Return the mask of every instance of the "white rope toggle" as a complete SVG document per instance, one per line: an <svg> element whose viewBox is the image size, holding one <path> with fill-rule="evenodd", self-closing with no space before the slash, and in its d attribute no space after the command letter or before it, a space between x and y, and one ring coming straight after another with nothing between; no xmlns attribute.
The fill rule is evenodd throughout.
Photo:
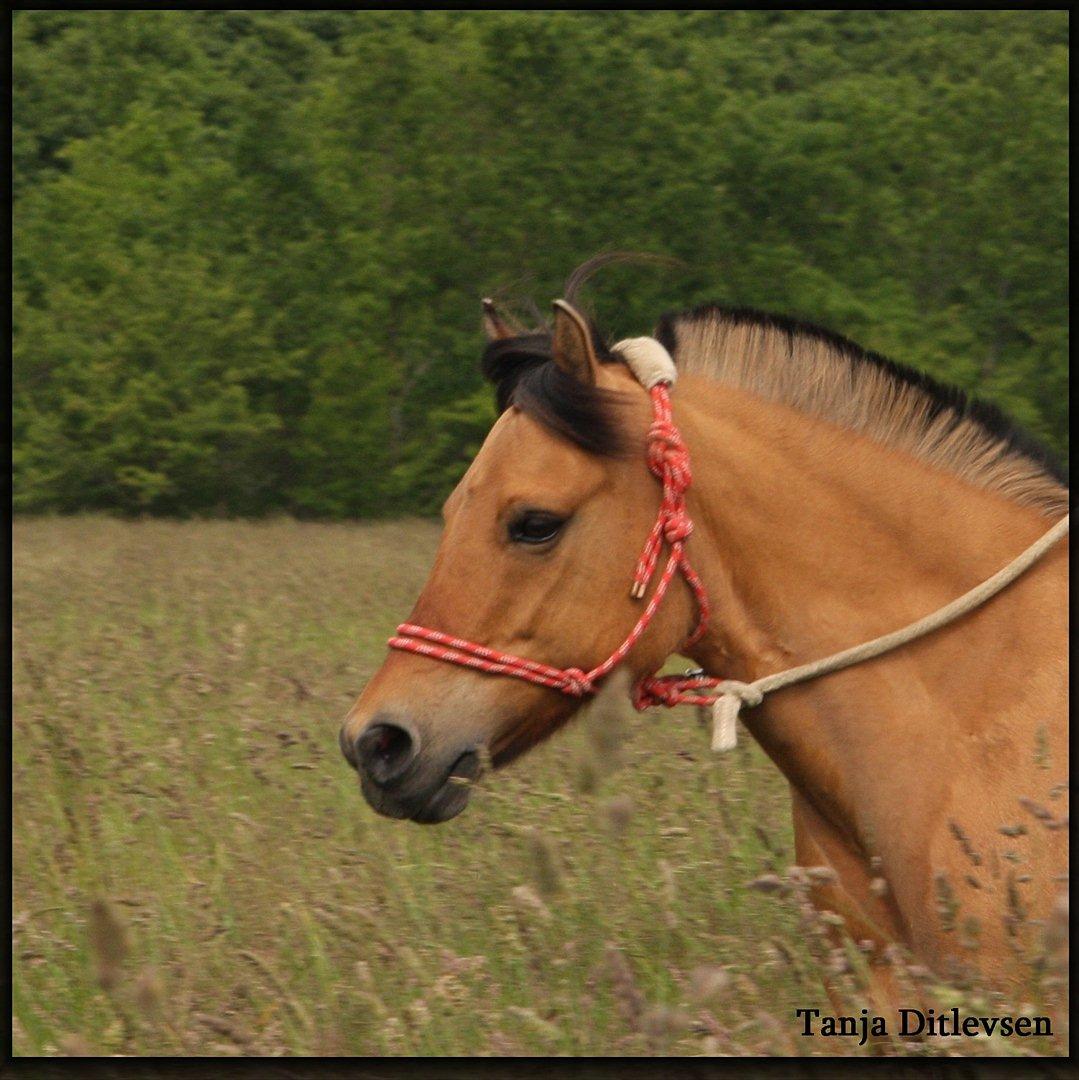
<svg viewBox="0 0 1079 1080"><path fill-rule="evenodd" d="M650 390L656 385L663 382L673 385L677 377L677 371L674 361L664 346L652 337L639 337L624 340L613 346L612 351L621 355L636 378L646 390Z"/></svg>
<svg viewBox="0 0 1079 1080"><path fill-rule="evenodd" d="M717 687L718 695L712 706L713 720L713 732L711 746L712 752L724 752L734 749L737 744L737 719L743 704L752 707L761 704L764 694L752 684L748 684L735 680L726 680Z"/></svg>

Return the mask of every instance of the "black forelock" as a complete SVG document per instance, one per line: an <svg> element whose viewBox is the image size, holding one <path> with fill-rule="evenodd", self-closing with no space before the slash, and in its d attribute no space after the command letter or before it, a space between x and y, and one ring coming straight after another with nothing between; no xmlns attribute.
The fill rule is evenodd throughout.
<svg viewBox="0 0 1079 1080"><path fill-rule="evenodd" d="M483 375L495 385L497 407L500 413L513 405L584 451L601 456L619 456L627 451L617 412L618 394L580 381L567 374L554 362L552 336L547 330L533 333L490 342L484 352L481 363ZM619 362L593 330L593 347L600 361L606 363Z"/></svg>

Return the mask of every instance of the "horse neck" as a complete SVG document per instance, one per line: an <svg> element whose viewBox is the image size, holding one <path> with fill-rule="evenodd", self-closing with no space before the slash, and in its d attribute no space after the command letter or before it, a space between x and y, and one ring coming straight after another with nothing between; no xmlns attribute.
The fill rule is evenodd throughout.
<svg viewBox="0 0 1079 1080"><path fill-rule="evenodd" d="M679 420L694 459L693 513L698 527L689 547L715 603L713 629L692 657L712 673L749 680L822 657L909 624L953 599L1004 566L1052 525L1043 515L980 489L913 457L787 407L702 379L686 379L678 386ZM957 624L874 661L779 693L745 717L747 724L792 780L838 789L834 777L852 763L861 768L889 753L909 756L944 730L952 737L992 724L1007 696L1007 682L1066 648L1065 611L1059 597L1067 564L1063 545L991 603Z"/></svg>

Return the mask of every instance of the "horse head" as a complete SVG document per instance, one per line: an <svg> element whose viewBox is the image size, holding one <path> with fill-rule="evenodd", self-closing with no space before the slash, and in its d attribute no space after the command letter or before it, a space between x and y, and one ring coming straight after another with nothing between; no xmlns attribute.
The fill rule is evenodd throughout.
<svg viewBox="0 0 1079 1080"><path fill-rule="evenodd" d="M439 629L443 654L457 644L480 643L484 650L565 673L568 683L560 688L523 678L497 678L478 664L440 662L439 647L391 652L350 711L339 734L343 754L358 771L364 796L379 813L421 822L443 822L465 809L471 783L488 761L498 768L562 727L592 690L586 675L617 649L642 612L642 596L630 596L634 565L656 518L659 493L643 453L652 413L648 393L620 356L608 349L591 323L566 301L555 301L552 329L525 333L507 321L485 300L484 325L488 340L482 369L495 384L500 415L467 472L443 505L444 531L432 571L406 623ZM634 677L655 670L693 627L694 603L688 590L678 589L624 656L624 665Z"/></svg>

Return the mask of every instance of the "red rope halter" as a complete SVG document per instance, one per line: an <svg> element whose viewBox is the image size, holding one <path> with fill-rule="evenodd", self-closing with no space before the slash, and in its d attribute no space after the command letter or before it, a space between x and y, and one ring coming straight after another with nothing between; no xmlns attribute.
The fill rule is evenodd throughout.
<svg viewBox="0 0 1079 1080"><path fill-rule="evenodd" d="M596 693L596 683L622 662L650 624L676 572L680 570L697 601L699 622L685 645L701 640L711 611L704 585L688 560L684 545L694 527L686 509L685 494L692 481L688 451L672 418L668 382L660 382L650 389L655 417L648 433L648 462L651 472L662 482L663 494L657 517L637 564L631 596L642 599L654 574L664 542L671 548L667 563L641 616L622 644L602 663L586 673L577 667L562 669L479 645L426 627L404 623L388 641L388 646L489 673L511 676L579 698ZM632 700L638 711L655 705L672 706L680 704L711 705L714 699L699 692L717 687L721 680L702 675L645 676L634 688Z"/></svg>

